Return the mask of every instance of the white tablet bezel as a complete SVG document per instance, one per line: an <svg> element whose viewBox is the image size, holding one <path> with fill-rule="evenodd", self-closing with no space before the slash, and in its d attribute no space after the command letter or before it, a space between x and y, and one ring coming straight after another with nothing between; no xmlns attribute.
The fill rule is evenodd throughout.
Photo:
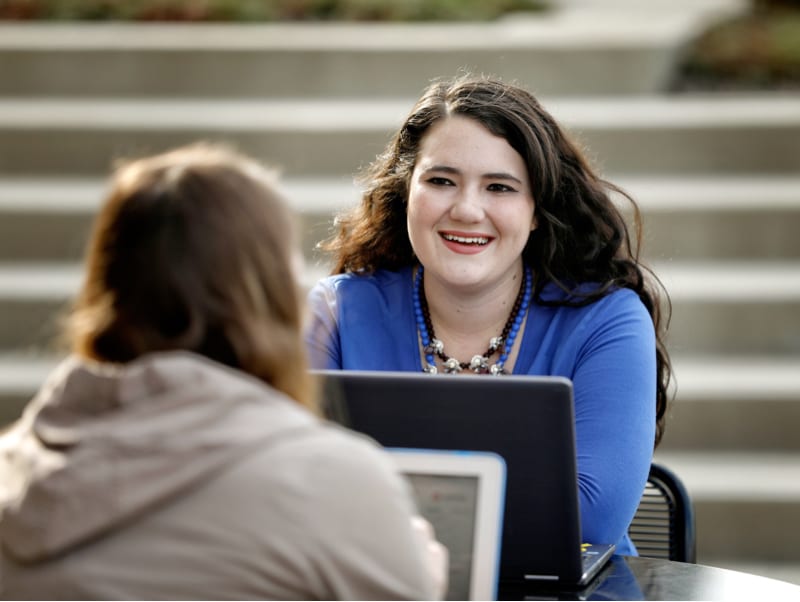
<svg viewBox="0 0 800 602"><path fill-rule="evenodd" d="M476 477L478 484L475 527L473 543L473 555L470 574L470 597L475 600L493 600L497 598L497 589L505 498L506 472L505 462L501 456L493 452L461 451L403 448L387 448L401 472L426 475L461 476Z"/></svg>

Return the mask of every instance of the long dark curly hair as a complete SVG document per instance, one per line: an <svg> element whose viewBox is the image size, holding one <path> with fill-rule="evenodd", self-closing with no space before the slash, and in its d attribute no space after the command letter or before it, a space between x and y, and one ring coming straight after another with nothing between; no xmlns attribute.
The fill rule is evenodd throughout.
<svg viewBox="0 0 800 602"><path fill-rule="evenodd" d="M664 340L671 311L669 296L657 277L638 259L641 242L641 217L635 201L623 190L597 175L578 146L530 93L519 87L492 78L468 76L434 82L427 88L385 150L359 177L364 189L361 204L337 216L334 235L318 246L333 255L333 273L370 272L379 269L394 270L417 263L409 240L406 223L408 188L422 139L433 123L454 114L474 119L495 135L504 138L526 162L534 200L537 228L532 231L523 252L524 261L533 268L535 300L542 305L587 305L621 286L635 291L649 312L655 327L657 343L656 446L662 437L668 401L671 366ZM541 292L551 282L567 293L565 301L544 301ZM618 201L629 204L633 223L633 240ZM598 286L583 287L588 282Z"/></svg>

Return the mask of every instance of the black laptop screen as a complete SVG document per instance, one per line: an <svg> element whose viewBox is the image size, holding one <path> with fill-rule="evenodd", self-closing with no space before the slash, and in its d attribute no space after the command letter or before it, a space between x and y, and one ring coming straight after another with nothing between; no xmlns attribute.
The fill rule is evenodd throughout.
<svg viewBox="0 0 800 602"><path fill-rule="evenodd" d="M507 485L500 573L501 581L523 580L526 574L551 575L562 582L580 579L580 530L577 487L573 398L571 381L560 377L506 376L496 378L459 375L433 376L420 373L388 372L316 371L323 379L323 398L326 415L346 426L371 436L384 446L491 451L503 457L507 466Z"/></svg>

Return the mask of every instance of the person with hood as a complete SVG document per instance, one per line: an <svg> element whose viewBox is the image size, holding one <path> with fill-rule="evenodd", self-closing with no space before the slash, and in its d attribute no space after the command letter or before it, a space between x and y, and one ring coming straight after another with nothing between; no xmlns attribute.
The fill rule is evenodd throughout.
<svg viewBox="0 0 800 602"><path fill-rule="evenodd" d="M409 487L375 442L324 421L316 414L301 332L302 310L292 218L269 171L254 160L221 146L197 144L124 164L116 172L95 224L87 251L85 279L65 325L71 352L0 440L0 586L4 599L434 599L443 593L447 552L433 539L429 524L417 517Z"/></svg>

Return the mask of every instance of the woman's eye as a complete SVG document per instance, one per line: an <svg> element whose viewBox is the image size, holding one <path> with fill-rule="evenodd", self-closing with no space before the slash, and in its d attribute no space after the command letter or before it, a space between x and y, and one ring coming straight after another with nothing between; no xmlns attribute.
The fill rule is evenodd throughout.
<svg viewBox="0 0 800 602"><path fill-rule="evenodd" d="M515 189L505 184L497 183L492 183L486 188L492 192L515 192Z"/></svg>
<svg viewBox="0 0 800 602"><path fill-rule="evenodd" d="M446 178L442 177L432 177L427 180L430 184L437 186L450 186L454 185L452 181Z"/></svg>

